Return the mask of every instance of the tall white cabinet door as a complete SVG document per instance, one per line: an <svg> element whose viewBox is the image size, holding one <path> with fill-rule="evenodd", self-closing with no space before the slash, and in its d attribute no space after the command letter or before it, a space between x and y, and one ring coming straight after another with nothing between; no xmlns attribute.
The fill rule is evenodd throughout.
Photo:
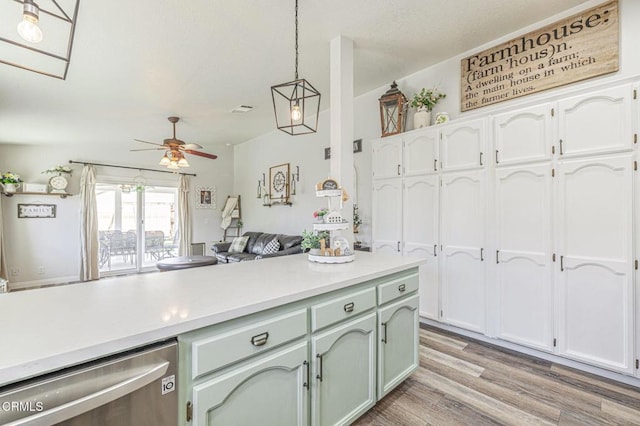
<svg viewBox="0 0 640 426"><path fill-rule="evenodd" d="M565 157L585 154L618 151L632 148L633 144L632 114L631 110L632 90L631 85L624 85L563 100L559 102L559 120L560 154Z"/></svg>
<svg viewBox="0 0 640 426"><path fill-rule="evenodd" d="M632 159L631 154L616 156L565 161L560 164L557 196L558 210L559 263L556 267L556 275L559 286L559 352L566 356L618 371L632 373L633 332L632 249Z"/></svg>
<svg viewBox="0 0 640 426"><path fill-rule="evenodd" d="M434 126L428 127L408 133L404 134L404 177L436 173L439 167L438 162L438 128Z"/></svg>
<svg viewBox="0 0 640 426"><path fill-rule="evenodd" d="M401 246L402 232L402 179L387 179L373 182L372 208L372 248L374 252L380 252L400 255L402 250Z"/></svg>
<svg viewBox="0 0 640 426"><path fill-rule="evenodd" d="M403 153L402 146L402 136L399 135L376 140L372 142L372 165L373 179L383 179L400 177L402 173L402 157Z"/></svg>
<svg viewBox="0 0 640 426"><path fill-rule="evenodd" d="M440 147L441 159L441 171L447 171L477 168L481 167L487 164L487 158L485 158L485 147L486 131L485 129L486 123L485 119L477 119L449 125L440 128L441 148Z"/></svg>
<svg viewBox="0 0 640 426"><path fill-rule="evenodd" d="M495 152L494 161L498 166L509 165L525 162L550 160L552 156L552 145L554 120L551 103L502 114L496 115L493 121L495 144Z"/></svg>
<svg viewBox="0 0 640 426"><path fill-rule="evenodd" d="M498 299L498 337L510 341L546 351L553 351L553 309L551 223L551 165L547 163L533 166L502 168L496 170L495 189L496 253L495 253Z"/></svg>
<svg viewBox="0 0 640 426"><path fill-rule="evenodd" d="M311 392L312 396L312 426L349 424L375 404L376 400L376 333L377 313L373 312L361 318L339 325L313 337L312 342L313 375ZM281 425L286 423L271 423ZM263 422L255 424L268 424Z"/></svg>
<svg viewBox="0 0 640 426"><path fill-rule="evenodd" d="M439 304L438 263L437 253L438 237L439 179L437 175L418 176L404 179L403 229L404 255L425 258L428 264L419 266L420 306L420 316L438 320Z"/></svg>
<svg viewBox="0 0 640 426"><path fill-rule="evenodd" d="M485 228L486 180L484 171L472 171L441 175L441 239L442 245L441 260L442 320L459 327L483 333L486 329L485 308L486 279L485 274Z"/></svg>

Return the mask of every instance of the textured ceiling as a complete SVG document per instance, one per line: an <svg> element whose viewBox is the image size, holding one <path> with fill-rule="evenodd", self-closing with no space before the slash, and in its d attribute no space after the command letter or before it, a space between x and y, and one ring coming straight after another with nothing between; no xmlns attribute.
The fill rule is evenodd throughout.
<svg viewBox="0 0 640 426"><path fill-rule="evenodd" d="M191 0L141 0L124 2L81 0L72 60L66 82L0 64L0 143L37 144L55 144L108 143L123 149L134 148L132 138L159 141L170 136L171 128L165 117L176 114L183 119L178 126L178 138L205 146L205 151L214 152L222 144L235 144L272 130L275 126L271 103L270 86L293 79L294 61L293 0L235 0L231 1ZM329 41L341 34L354 40L355 95L389 84L394 79L405 76L584 2L577 0L299 0L300 75L310 81L323 95L322 110L329 106ZM256 107L248 114L232 114L230 110L241 104ZM18 23L19 6L12 28Z"/></svg>

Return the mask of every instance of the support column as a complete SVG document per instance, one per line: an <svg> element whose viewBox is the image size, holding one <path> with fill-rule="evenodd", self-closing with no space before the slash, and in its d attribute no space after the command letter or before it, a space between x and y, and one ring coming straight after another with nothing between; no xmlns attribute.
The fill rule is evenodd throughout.
<svg viewBox="0 0 640 426"><path fill-rule="evenodd" d="M352 224L353 218L353 198L355 194L354 179L353 147L354 133L354 103L353 40L340 36L330 41L330 145L331 149L330 170L330 176L338 181L341 186L349 193L350 199L343 205L342 216ZM351 226L348 231L343 231L342 235L353 245L353 234Z"/></svg>

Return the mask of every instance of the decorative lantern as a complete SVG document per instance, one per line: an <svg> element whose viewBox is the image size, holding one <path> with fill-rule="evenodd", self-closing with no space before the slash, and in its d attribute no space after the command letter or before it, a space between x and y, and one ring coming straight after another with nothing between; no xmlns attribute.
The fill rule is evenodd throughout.
<svg viewBox="0 0 640 426"><path fill-rule="evenodd" d="M380 110L382 137L384 137L401 133L405 130L405 126L407 105L407 99L399 90L395 81L391 85L390 89L379 99L380 105Z"/></svg>

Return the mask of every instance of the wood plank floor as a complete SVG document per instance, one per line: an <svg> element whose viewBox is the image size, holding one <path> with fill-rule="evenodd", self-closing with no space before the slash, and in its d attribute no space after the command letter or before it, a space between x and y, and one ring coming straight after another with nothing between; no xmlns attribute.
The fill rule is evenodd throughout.
<svg viewBox="0 0 640 426"><path fill-rule="evenodd" d="M560 365L421 324L420 337L420 367L414 374L356 422L357 426L436 425L581 425L640 425L640 389Z"/></svg>

